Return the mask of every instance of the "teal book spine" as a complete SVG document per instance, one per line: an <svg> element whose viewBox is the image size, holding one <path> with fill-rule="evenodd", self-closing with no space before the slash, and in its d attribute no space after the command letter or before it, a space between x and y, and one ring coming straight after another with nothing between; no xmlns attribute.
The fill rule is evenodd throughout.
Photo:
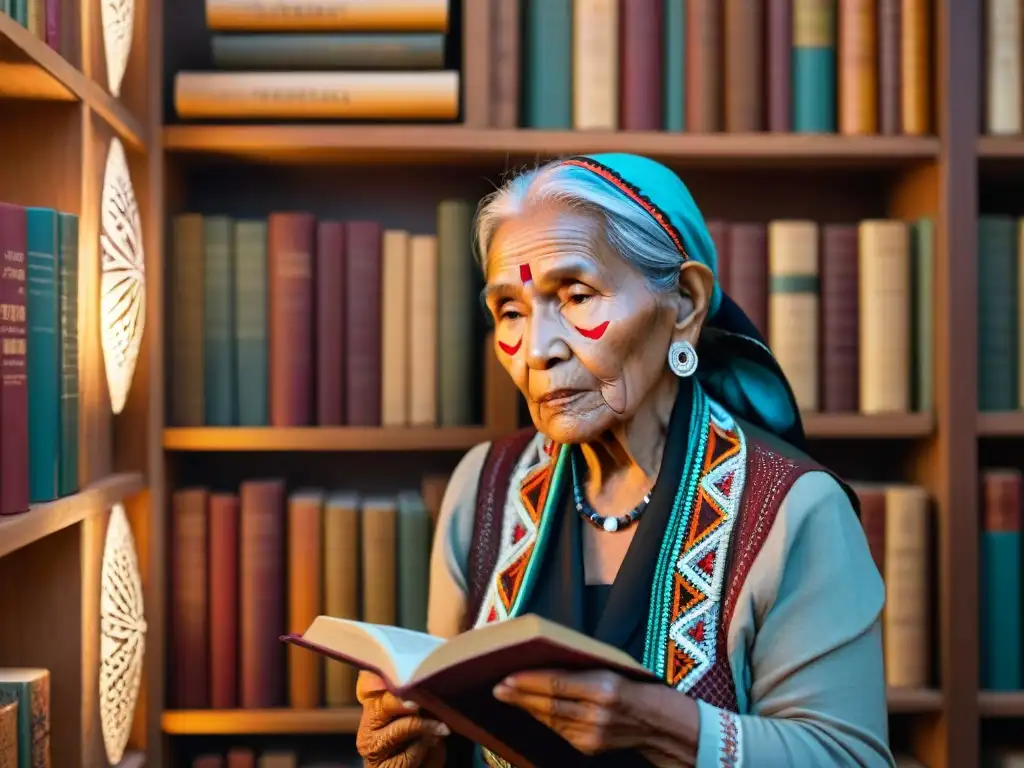
<svg viewBox="0 0 1024 768"><path fill-rule="evenodd" d="M569 130L572 126L572 0L528 0L526 10L524 61L525 79L524 122L527 128L551 130Z"/></svg>
<svg viewBox="0 0 1024 768"><path fill-rule="evenodd" d="M238 221L235 228L235 266L234 287L236 299L235 310L236 351L238 423L242 426L268 426L269 398L268 388L269 376L268 351L267 225L266 221Z"/></svg>
<svg viewBox="0 0 1024 768"><path fill-rule="evenodd" d="M29 0L8 0L9 13L14 20L21 25L27 28L28 24L28 4Z"/></svg>
<svg viewBox="0 0 1024 768"><path fill-rule="evenodd" d="M18 768L34 768L51 765L50 737L51 733L50 710L51 695L50 674L46 669L21 668L0 668L0 707L14 701L18 701L17 728Z"/></svg>
<svg viewBox="0 0 1024 768"><path fill-rule="evenodd" d="M1018 408L1018 278L1017 257L1018 221L1008 216L986 216L979 217L978 228L978 408L983 411L1008 411Z"/></svg>
<svg viewBox="0 0 1024 768"><path fill-rule="evenodd" d="M682 132L685 128L685 88L686 74L685 69L686 9L685 0L664 0L665 43L664 48L664 131Z"/></svg>
<svg viewBox="0 0 1024 768"><path fill-rule="evenodd" d="M79 419L80 397L78 347L78 294L79 290L78 247L78 216L61 212L58 216L59 256L59 298L60 344L60 455L58 473L58 495L63 496L75 493L79 486Z"/></svg>
<svg viewBox="0 0 1024 768"><path fill-rule="evenodd" d="M836 131L836 0L793 0L793 48L792 71L793 97L793 130L799 133L831 133Z"/></svg>
<svg viewBox="0 0 1024 768"><path fill-rule="evenodd" d="M981 687L991 690L1019 690L1024 682L1022 678L1022 652L1021 599L1021 535L1015 531L986 531L981 534L981 572L982 576L981 595Z"/></svg>
<svg viewBox="0 0 1024 768"><path fill-rule="evenodd" d="M414 492L403 492L397 496L398 516L397 524L398 586L398 614L399 626L415 631L426 632L427 614L430 551L431 545L429 514L420 495Z"/></svg>
<svg viewBox="0 0 1024 768"><path fill-rule="evenodd" d="M29 480L30 502L35 503L51 501L57 498L60 436L59 302L58 255L58 220L56 210L41 208L26 208L27 244L26 268L27 290L27 368L28 374Z"/></svg>
<svg viewBox="0 0 1024 768"><path fill-rule="evenodd" d="M234 404L236 387L234 343L234 302L232 252L233 221L227 217L211 216L204 219L204 391L206 424L210 426L232 426L236 424Z"/></svg>

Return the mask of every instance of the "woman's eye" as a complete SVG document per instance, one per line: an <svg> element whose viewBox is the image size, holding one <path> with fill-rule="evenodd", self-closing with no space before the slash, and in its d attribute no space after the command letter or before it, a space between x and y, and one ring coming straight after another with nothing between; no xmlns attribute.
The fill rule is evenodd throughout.
<svg viewBox="0 0 1024 768"><path fill-rule="evenodd" d="M585 293L575 293L568 296L567 303L574 305L583 305L593 297L589 294Z"/></svg>
<svg viewBox="0 0 1024 768"><path fill-rule="evenodd" d="M520 313L514 310L507 310L501 313L501 319L508 320L513 320L517 319L522 316Z"/></svg>

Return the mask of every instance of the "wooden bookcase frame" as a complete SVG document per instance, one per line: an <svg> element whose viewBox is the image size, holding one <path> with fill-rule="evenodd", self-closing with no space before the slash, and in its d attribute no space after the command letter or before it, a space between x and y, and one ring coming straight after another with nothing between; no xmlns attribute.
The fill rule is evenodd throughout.
<svg viewBox="0 0 1024 768"><path fill-rule="evenodd" d="M171 124L165 117L164 0L138 0L134 44L121 100L105 90L97 0L62 0L67 17L63 57L0 16L0 199L61 208L83 216L83 260L95 259L95 222L106 142L116 134L126 146L145 228L148 290L144 348L128 405L118 418L110 418L92 329L83 325L83 418L83 481L114 484L25 520L0 521L0 583L20 585L17 593L0 596L0 612L20 629L0 631L0 665L51 660L53 672L76 680L55 685L54 734L70 740L54 751L60 768L103 764L95 711L97 555L109 503L126 497L144 571L148 627L145 682L132 740L133 760L170 767L170 743L180 735L352 732L353 712L164 712L166 559L168 502L182 454L246 449L251 438L234 431L165 429L164 275L167 218L182 203L182 167L211 158L288 167L444 164L454 169L529 162L541 157L588 151L633 151L707 174L742 174L764 168L815 170L845 179L874 168L887 170L884 211L893 216L933 215L936 223L935 314L935 412L893 418L822 415L807 420L811 435L853 447L865 440L899 443L905 479L926 485L935 500L937 609L934 635L940 690L892 692L893 727L919 758L934 768L962 768L979 764L981 724L984 718L1024 718L1024 693L990 694L978 691L978 442L987 438L1024 439L1024 413L977 416L976 244L979 163L1024 158L1024 140L979 137L979 71L982 46L982 3L938 0L935 30L935 137L870 137L501 131L488 129L487 3L464 0L464 126L247 126ZM271 437L277 451L429 450L467 447L508 424L494 424L461 432L284 430ZM58 611L81 619L82 633L71 632L55 617ZM83 304L95 301L95 284L84 283Z"/></svg>

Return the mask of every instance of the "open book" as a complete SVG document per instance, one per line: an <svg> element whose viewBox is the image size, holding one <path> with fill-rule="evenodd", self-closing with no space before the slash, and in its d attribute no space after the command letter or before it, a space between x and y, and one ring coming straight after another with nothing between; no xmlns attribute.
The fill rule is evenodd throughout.
<svg viewBox="0 0 1024 768"><path fill-rule="evenodd" d="M457 732L486 747L520 768L538 765L583 766L589 761L565 740L521 710L494 699L492 688L510 674L530 669L589 670L608 669L635 680L657 682L657 678L625 652L537 616L528 615L469 631L448 640L413 631L320 615L303 635L288 635L281 639L380 675L394 695L415 702Z"/></svg>

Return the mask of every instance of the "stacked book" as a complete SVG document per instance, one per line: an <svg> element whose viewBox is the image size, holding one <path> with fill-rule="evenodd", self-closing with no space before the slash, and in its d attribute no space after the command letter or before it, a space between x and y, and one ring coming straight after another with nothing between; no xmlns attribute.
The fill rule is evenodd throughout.
<svg viewBox="0 0 1024 768"><path fill-rule="evenodd" d="M26 28L36 37L45 42L53 49L60 51L61 11L61 0L0 0L0 13L5 14L22 26Z"/></svg>
<svg viewBox="0 0 1024 768"><path fill-rule="evenodd" d="M459 72L444 69L449 15L447 0L369 0L355 4L338 0L206 0L206 22L213 34L212 57L217 71L176 73L174 88L175 107L179 118L236 119L410 121L450 121L458 118Z"/></svg>

